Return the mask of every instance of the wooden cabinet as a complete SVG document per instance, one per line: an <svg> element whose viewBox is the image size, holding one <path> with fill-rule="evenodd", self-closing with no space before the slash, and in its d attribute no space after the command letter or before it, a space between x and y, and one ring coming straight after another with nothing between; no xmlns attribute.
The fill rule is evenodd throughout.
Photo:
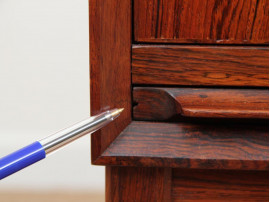
<svg viewBox="0 0 270 202"><path fill-rule="evenodd" d="M243 0L204 0L200 1L190 0L135 0L131 1L111 0L89 0L90 20L90 72L91 116L112 108L125 108L120 117L91 136L92 146L92 164L106 166L106 201L163 201L268 201L269 137L268 129L269 109L269 64L268 31L269 5L268 1Z"/></svg>

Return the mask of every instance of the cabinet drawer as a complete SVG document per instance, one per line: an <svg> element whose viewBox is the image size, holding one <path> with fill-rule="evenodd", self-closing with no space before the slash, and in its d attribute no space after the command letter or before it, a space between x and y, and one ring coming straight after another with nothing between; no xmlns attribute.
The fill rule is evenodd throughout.
<svg viewBox="0 0 270 202"><path fill-rule="evenodd" d="M246 171L224 170L213 170L210 172L207 170L195 170L173 169L172 172L172 202L195 202L208 201L229 202L250 201L269 201L268 176L268 171Z"/></svg>
<svg viewBox="0 0 270 202"><path fill-rule="evenodd" d="M226 46L191 46L169 45L156 46L152 45L135 45L132 49L132 82L135 84L148 84L171 85L193 85L197 86L201 85L208 86L253 86L268 87L269 83L269 71L268 67L269 61L269 51L268 47L248 46L249 47L237 46L230 47Z"/></svg>
<svg viewBox="0 0 270 202"><path fill-rule="evenodd" d="M269 115L269 103L268 99L269 95L269 90L247 89L219 89L201 88L197 89L193 88L164 88L142 87L136 87L133 91L133 100L135 104L133 108L133 116L135 120L159 120L163 121L178 117L191 117L214 118L242 118L263 119L267 119Z"/></svg>
<svg viewBox="0 0 270 202"><path fill-rule="evenodd" d="M161 42L184 43L210 43L233 44L263 44L268 43L269 39L269 23L268 17L269 15L269 1L267 0L256 1L250 0L241 1L237 0L167 0L163 1L157 0L134 0L134 31L135 41L142 42Z"/></svg>

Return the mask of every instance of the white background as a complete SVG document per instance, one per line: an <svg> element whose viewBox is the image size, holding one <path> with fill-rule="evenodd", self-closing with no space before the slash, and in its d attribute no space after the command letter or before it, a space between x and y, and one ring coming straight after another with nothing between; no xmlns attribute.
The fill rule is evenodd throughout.
<svg viewBox="0 0 270 202"><path fill-rule="evenodd" d="M88 16L88 0L0 0L0 157L13 151L73 124L89 116L89 39ZM52 190L103 191L104 187L104 168L90 165L90 136L88 135L42 161L27 168L22 171L11 176L0 182L0 190L15 190L48 191Z"/></svg>

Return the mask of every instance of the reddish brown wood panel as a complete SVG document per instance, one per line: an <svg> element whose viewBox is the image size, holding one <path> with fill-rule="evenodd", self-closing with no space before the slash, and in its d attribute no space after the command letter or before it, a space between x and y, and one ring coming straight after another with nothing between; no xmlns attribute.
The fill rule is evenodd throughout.
<svg viewBox="0 0 270 202"><path fill-rule="evenodd" d="M268 178L269 180L268 171L252 171L214 170L210 172L207 170L193 170L173 169L172 192L172 201L177 202L216 201L229 201L233 202L248 201L256 201L258 202L269 201Z"/></svg>
<svg viewBox="0 0 270 202"><path fill-rule="evenodd" d="M125 108L120 117L112 123L92 135L92 163L100 155L115 138L131 121L131 92L130 87L131 83L130 68L131 63L130 59L131 55L131 1L111 0L89 0L90 24L90 81L91 103L91 115L95 115L103 111L114 108Z"/></svg>
<svg viewBox="0 0 270 202"><path fill-rule="evenodd" d="M203 43L236 44L261 44L268 43L269 39L269 0L263 0L258 1L254 0L170 0L166 1L158 0L134 0L134 29L135 41L142 42L161 42L184 43Z"/></svg>
<svg viewBox="0 0 270 202"><path fill-rule="evenodd" d="M162 167L197 168L204 169L232 169L255 170L264 170L268 169L268 126L258 126L250 124L217 124L219 123L211 124L173 123L143 122L132 122L115 140L105 151L99 159L95 163L101 165L141 166Z"/></svg>
<svg viewBox="0 0 270 202"><path fill-rule="evenodd" d="M106 167L106 202L147 202L170 202L171 190L171 168L155 168L117 167Z"/></svg>
<svg viewBox="0 0 270 202"><path fill-rule="evenodd" d="M269 118L269 90L249 89L221 89L199 88L198 89L192 88L165 88L143 87L137 87L133 89L133 101L136 105L133 108L133 116L134 120L167 120L173 117L181 117L220 118L254 118L265 119Z"/></svg>
<svg viewBox="0 0 270 202"><path fill-rule="evenodd" d="M186 85L225 86L261 86L268 87L269 83L269 51L268 47L253 47L208 46L180 46L176 45L164 46L142 46L138 45L133 47L132 52L132 82L135 84L147 84L170 85Z"/></svg>

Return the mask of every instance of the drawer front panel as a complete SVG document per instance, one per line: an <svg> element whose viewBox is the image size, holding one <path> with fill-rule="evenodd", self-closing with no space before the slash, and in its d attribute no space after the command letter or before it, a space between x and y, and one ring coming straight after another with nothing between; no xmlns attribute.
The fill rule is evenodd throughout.
<svg viewBox="0 0 270 202"><path fill-rule="evenodd" d="M197 86L201 85L212 86L249 86L268 87L269 83L269 71L268 67L269 63L269 51L268 47L249 47L207 46L145 46L135 45L132 49L132 82L135 84L148 84L171 85L193 85Z"/></svg>
<svg viewBox="0 0 270 202"><path fill-rule="evenodd" d="M192 88L162 88L140 87L135 87L133 93L133 101L135 105L133 108L133 116L135 120L156 120L165 121L172 118L183 117L218 118L238 118L267 119L269 116L269 90L247 89L212 89L202 88L198 89Z"/></svg>
<svg viewBox="0 0 270 202"><path fill-rule="evenodd" d="M172 201L177 202L182 202L189 201L187 202L216 201L232 202L247 201L268 201L269 194L268 191L268 171L262 172L255 171L251 171L213 170L210 172L207 170L193 170L173 169L172 176Z"/></svg>
<svg viewBox="0 0 270 202"><path fill-rule="evenodd" d="M142 42L162 42L185 43L209 43L232 44L264 44L269 42L269 19L269 0L263 0L259 1L253 0L169 0L165 1L157 0L134 0L134 29L135 41Z"/></svg>

